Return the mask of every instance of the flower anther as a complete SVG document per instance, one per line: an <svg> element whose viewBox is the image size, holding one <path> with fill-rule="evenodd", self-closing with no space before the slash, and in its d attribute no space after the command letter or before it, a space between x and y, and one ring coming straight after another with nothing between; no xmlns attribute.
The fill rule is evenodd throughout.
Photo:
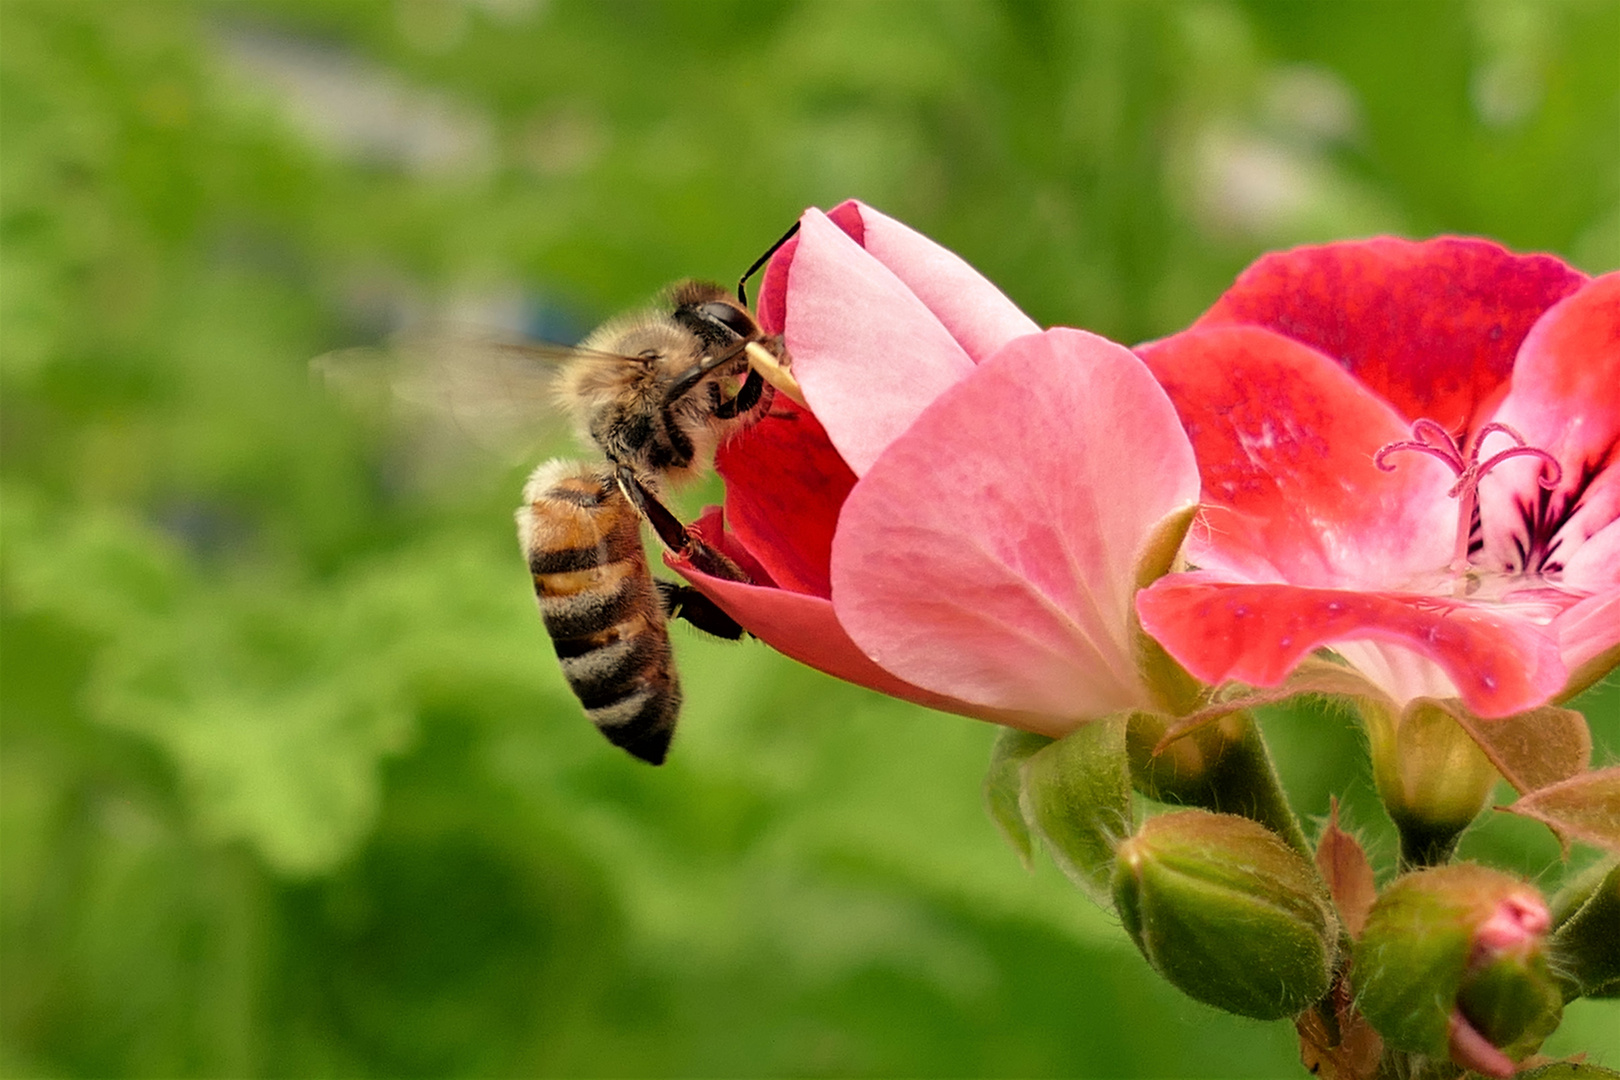
<svg viewBox="0 0 1620 1080"><path fill-rule="evenodd" d="M1191 329L1137 348L1172 399L1197 452L1202 480L1201 512L1186 553L1199 572L1164 577L1137 596L1142 625L1199 680L1277 687L1317 648L1332 648L1395 713L1421 698L1450 703L1481 719L1503 718L1564 700L1598 680L1620 660L1620 273L1590 278L1550 256L1516 254L1485 240L1376 238L1263 256Z"/></svg>
<svg viewBox="0 0 1620 1080"><path fill-rule="evenodd" d="M1541 488L1554 490L1562 480L1562 467L1551 453L1538 447L1529 446L1517 431L1503 423L1493 422L1483 425L1474 435L1466 455L1462 444L1436 421L1425 418L1414 422L1412 429L1413 439L1387 443L1374 453L1374 465L1383 471L1392 472L1397 466L1388 463L1387 458L1396 452L1409 451L1426 453L1444 462L1457 476L1456 482L1447 492L1447 496L1458 501L1458 521L1455 546L1449 569L1460 577L1470 572L1470 553L1476 546L1473 541L1478 503L1478 488L1481 478L1504 461L1515 457L1532 456L1541 458L1546 465L1537 478ZM1480 462L1480 456L1485 439L1496 432L1513 439L1516 444ZM1464 582L1458 581L1458 595L1465 595Z"/></svg>

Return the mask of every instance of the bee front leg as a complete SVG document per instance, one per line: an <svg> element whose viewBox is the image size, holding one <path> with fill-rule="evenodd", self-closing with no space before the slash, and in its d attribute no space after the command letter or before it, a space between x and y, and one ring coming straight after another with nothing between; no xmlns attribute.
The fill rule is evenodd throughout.
<svg viewBox="0 0 1620 1080"><path fill-rule="evenodd" d="M767 384L762 376L756 371L750 368L736 395L716 407L712 412L715 417L721 419L731 419L751 411L760 401Z"/></svg>

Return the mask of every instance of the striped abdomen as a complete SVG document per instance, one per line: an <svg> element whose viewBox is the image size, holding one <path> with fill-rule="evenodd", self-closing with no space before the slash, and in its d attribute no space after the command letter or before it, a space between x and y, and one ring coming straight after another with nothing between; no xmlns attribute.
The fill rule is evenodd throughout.
<svg viewBox="0 0 1620 1080"><path fill-rule="evenodd" d="M610 741L650 764L663 763L682 701L662 605L642 547L640 517L613 479L608 466L553 461L538 468L527 483L518 517L519 537L529 563L540 609L564 674L590 719Z"/></svg>

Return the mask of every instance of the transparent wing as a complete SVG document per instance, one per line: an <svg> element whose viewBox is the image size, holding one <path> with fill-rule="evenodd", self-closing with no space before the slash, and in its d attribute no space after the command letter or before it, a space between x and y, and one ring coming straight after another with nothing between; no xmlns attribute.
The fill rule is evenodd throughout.
<svg viewBox="0 0 1620 1080"><path fill-rule="evenodd" d="M541 447L557 442L570 428L552 393L555 376L561 364L583 352L579 348L545 343L519 343L466 332L437 331L401 333L384 346L342 349L316 357L310 364L312 378L368 417L380 417L410 439L437 443L458 441L496 455L509 464L532 458Z"/></svg>

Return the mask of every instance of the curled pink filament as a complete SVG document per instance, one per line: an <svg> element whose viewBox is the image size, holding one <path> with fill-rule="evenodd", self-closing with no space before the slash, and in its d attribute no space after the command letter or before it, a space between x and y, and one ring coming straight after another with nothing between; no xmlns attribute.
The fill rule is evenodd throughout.
<svg viewBox="0 0 1620 1080"><path fill-rule="evenodd" d="M1388 457L1399 451L1414 451L1427 454L1447 464L1458 478L1446 494L1458 500L1459 518L1451 570L1458 575L1466 573L1473 518L1478 504L1478 485L1483 476L1507 459L1529 456L1542 460L1537 483L1549 490L1557 486L1563 476L1561 466L1549 451L1528 445L1522 436L1508 425L1492 421L1480 427L1467 450L1440 424L1424 417L1412 425L1413 439L1393 442L1380 447L1374 455L1374 464L1382 471L1393 471L1395 466L1387 462ZM1499 432L1513 440L1515 444L1481 461L1480 456L1485 438Z"/></svg>

